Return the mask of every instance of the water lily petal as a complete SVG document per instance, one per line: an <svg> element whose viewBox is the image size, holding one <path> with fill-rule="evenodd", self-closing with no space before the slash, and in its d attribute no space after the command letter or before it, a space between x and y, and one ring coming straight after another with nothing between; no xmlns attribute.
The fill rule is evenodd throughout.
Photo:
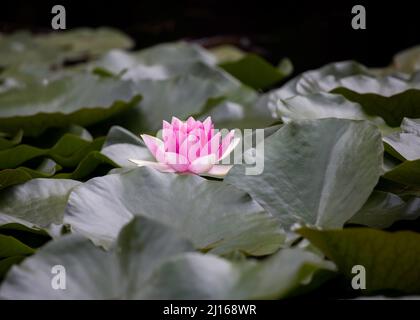
<svg viewBox="0 0 420 320"><path fill-rule="evenodd" d="M161 140L155 137L146 134L142 134L141 137L149 150L159 163L160 162L164 162L164 155L165 151L164 146L164 142Z"/></svg>
<svg viewBox="0 0 420 320"><path fill-rule="evenodd" d="M184 172L188 170L189 163L187 158L181 154L169 152L165 152L165 158L166 164L167 164L172 168L179 172Z"/></svg>
<svg viewBox="0 0 420 320"><path fill-rule="evenodd" d="M184 121L172 116L171 123L163 120L162 125L162 140L146 134L141 135L146 145L152 154L156 159L158 164L154 163L137 160L136 164L143 165L154 166L167 171L168 167L172 170L178 172L203 173L210 170L217 161L219 157L226 156L231 152L236 144L231 146L233 135L233 130L222 140L221 132L216 132L210 116L202 122L191 117ZM167 165L162 167L157 164Z"/></svg>
<svg viewBox="0 0 420 320"><path fill-rule="evenodd" d="M176 153L177 152L179 148L177 140L175 135L173 131L167 130L170 132L167 132L164 138L164 142L165 148L163 149L167 152L172 152Z"/></svg>
<svg viewBox="0 0 420 320"><path fill-rule="evenodd" d="M167 129L171 128L171 124L168 122L164 120L163 119L163 124L162 128L165 129Z"/></svg>
<svg viewBox="0 0 420 320"><path fill-rule="evenodd" d="M214 154L212 154L198 158L192 162L189 166L189 171L194 173L199 174L206 172L207 172L212 168L216 161L216 157Z"/></svg>
<svg viewBox="0 0 420 320"><path fill-rule="evenodd" d="M203 124L204 130L207 137L210 138L210 136L209 135L211 130L213 126L212 122L211 117L207 117L204 121Z"/></svg>
<svg viewBox="0 0 420 320"><path fill-rule="evenodd" d="M177 118L176 117L172 117L171 124L172 125L174 129L178 129L182 126L183 122Z"/></svg>
<svg viewBox="0 0 420 320"><path fill-rule="evenodd" d="M188 132L186 125L182 124L178 129L176 129L173 131L176 138L177 139L178 147L179 148L188 136Z"/></svg>
<svg viewBox="0 0 420 320"><path fill-rule="evenodd" d="M207 136L205 132L202 127L197 127L196 129L191 132L193 134L197 136L199 140L200 149L199 154L199 156L203 154L201 154L201 149L206 145L208 141Z"/></svg>
<svg viewBox="0 0 420 320"><path fill-rule="evenodd" d="M211 154L217 154L218 151L220 146L221 133L219 132L218 132L208 141L200 151L200 156L205 156Z"/></svg>
<svg viewBox="0 0 420 320"><path fill-rule="evenodd" d="M188 159L188 143L189 145L188 139L185 139L181 144L180 142L179 150L176 152Z"/></svg>
<svg viewBox="0 0 420 320"><path fill-rule="evenodd" d="M234 130L231 130L222 140L222 142L218 151L218 152L219 157L223 157L222 156L228 148L231 143L233 138L234 138Z"/></svg>
<svg viewBox="0 0 420 320"><path fill-rule="evenodd" d="M162 138L165 143L167 139L167 138L172 135L173 135L174 132L172 128L170 127L168 128L163 128L162 131Z"/></svg>
<svg viewBox="0 0 420 320"><path fill-rule="evenodd" d="M230 144L224 151L222 155L218 160L220 161L226 158L236 147L240 141L240 138L235 138Z"/></svg>
<svg viewBox="0 0 420 320"><path fill-rule="evenodd" d="M175 170L168 165L167 164L150 161L135 159L128 159L129 161L134 163L139 167L147 166L158 170L162 172L175 172Z"/></svg>
<svg viewBox="0 0 420 320"><path fill-rule="evenodd" d="M189 132L195 128L195 124L196 122L194 118L190 116L187 120L186 124L187 123L188 132Z"/></svg>
<svg viewBox="0 0 420 320"><path fill-rule="evenodd" d="M221 178L225 176L233 166L234 165L213 165L212 167L205 175L213 177L219 177Z"/></svg>

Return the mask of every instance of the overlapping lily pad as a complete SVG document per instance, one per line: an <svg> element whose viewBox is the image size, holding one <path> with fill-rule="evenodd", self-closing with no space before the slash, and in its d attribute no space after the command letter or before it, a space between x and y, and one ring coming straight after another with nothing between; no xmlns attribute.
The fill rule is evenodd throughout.
<svg viewBox="0 0 420 320"><path fill-rule="evenodd" d="M23 129L25 135L35 135L39 134L48 127L64 127L70 124L77 124L83 126L91 125L132 107L139 101L140 97L128 83L110 78L102 78L88 74L73 75L45 84L34 84L30 87L22 89L10 90L0 95L0 125L3 130L15 130Z"/></svg>
<svg viewBox="0 0 420 320"><path fill-rule="evenodd" d="M203 110L209 100L225 97L239 88L240 84L234 80L222 74L216 73L216 78L200 77L189 75L162 80L144 80L137 82L135 87L137 92L143 92L143 98L138 108L139 116L135 118L136 122L145 123L145 127L149 130L156 130L160 128L162 120L170 120L173 115L182 119L186 118L191 114L198 114Z"/></svg>
<svg viewBox="0 0 420 320"><path fill-rule="evenodd" d="M311 253L300 250L283 250L263 262L252 261L232 262L213 255L194 253L191 243L178 235L172 230L151 220L137 218L123 229L115 248L110 252L106 252L92 245L89 241L77 236L67 236L47 245L34 256L23 262L22 266L14 267L0 289L0 297L8 299L187 299L228 299L275 298L284 297L308 281L317 270L334 270L334 266ZM51 285L51 268L55 265L63 266L66 270L66 290L54 290Z"/></svg>
<svg viewBox="0 0 420 320"><path fill-rule="evenodd" d="M116 30L108 28L101 28L95 29L82 28L67 31L63 31L34 36L28 32L21 31L10 35L6 35L0 38L0 65L5 66L9 66L25 64L35 64L49 66L60 64L69 59L75 59L88 58L105 52L112 49L121 48L130 48L133 44L131 39L127 36Z"/></svg>
<svg viewBox="0 0 420 320"><path fill-rule="evenodd" d="M419 105L420 79L416 64L417 48L396 55L393 67L374 70L352 61L333 63L297 76L282 86L263 94L291 72L287 58L280 66L273 66L259 56L228 46L208 50L189 42L167 43L136 51L127 51L133 44L129 37L107 27L34 35L25 31L0 37L0 297L23 299L245 299L282 298L307 292L329 278L336 289L332 270L351 277L351 266L359 263L366 267L368 293L383 295L394 289L401 294L419 294L418 232L392 233L372 230L378 228L418 230L420 201ZM139 135L143 133L154 134L171 117L202 119L211 116L216 128L264 128L264 152L254 157L262 170L258 175L245 175L245 165L235 165L224 180L177 173L162 173L149 168L133 168L130 158L153 160ZM51 285L53 265L66 267L67 290L54 290ZM254 156L253 149L246 145L241 158L248 161ZM256 132L245 132L255 141Z"/></svg>
<svg viewBox="0 0 420 320"><path fill-rule="evenodd" d="M298 232L308 239L331 259L336 263L340 271L344 273L351 278L353 277L352 270L353 266L363 266L366 271L366 291L373 292L380 290L392 290L409 293L420 293L420 235L417 233L406 231L392 233L372 229L362 228L355 228L353 229L323 231L302 229Z"/></svg>
<svg viewBox="0 0 420 320"><path fill-rule="evenodd" d="M252 87L255 89L264 89L274 85L289 75L293 68L291 65L287 68L276 68L260 57L255 54L248 54L236 61L231 61L223 63L220 66L238 79L243 83ZM283 65L287 63L283 61Z"/></svg>
<svg viewBox="0 0 420 320"><path fill-rule="evenodd" d="M9 188L0 193L0 216L8 216L11 223L15 218L15 222L19 222L24 221L40 228L46 228L54 224L59 225L63 223L64 212L69 194L71 190L81 183L70 179L44 179L34 179L23 184ZM6 220L6 217L2 217L0 220Z"/></svg>
<svg viewBox="0 0 420 320"><path fill-rule="evenodd" d="M12 148L0 151L0 169L14 168L32 159L39 157L47 157L51 158L59 164L66 167L76 166L86 154L91 151L100 149L104 140L103 138L99 138L92 142L87 141L71 134L65 134L60 139L52 148L40 148L29 145L22 144Z"/></svg>
<svg viewBox="0 0 420 320"><path fill-rule="evenodd" d="M225 253L235 250L240 250L253 255L264 255L276 251L283 243L283 235L278 223L244 192L226 184L215 181L209 181L196 175L183 175L163 173L144 167L120 174L113 174L91 180L71 192L65 215L65 222L71 225L73 230L91 239L96 243L108 247L114 242L121 228L135 216L144 216L174 227L192 240L195 246L202 250Z"/></svg>
<svg viewBox="0 0 420 320"><path fill-rule="evenodd" d="M405 161L386 172L384 176L385 178L404 185L416 187L420 187L420 159L415 160L409 160Z"/></svg>
<svg viewBox="0 0 420 320"><path fill-rule="evenodd" d="M420 118L420 110L419 106L420 98L420 90L416 89L410 89L388 96L377 94L372 89L372 93L368 91L365 93L360 93L344 87L333 89L333 93L339 93L351 101L361 104L368 114L381 116L385 120L387 124L394 127L399 126L405 117L412 118ZM389 90L397 90L393 87ZM420 87L420 84L415 86Z"/></svg>
<svg viewBox="0 0 420 320"><path fill-rule="evenodd" d="M304 96L299 95L282 100L279 100L277 104L272 108L277 117L281 118L285 123L294 120L337 118L355 120L368 120L382 127L386 124L384 122L380 117L371 116L365 112L361 105L352 102L339 95L337 95L326 93L317 93Z"/></svg>
<svg viewBox="0 0 420 320"><path fill-rule="evenodd" d="M0 190L15 185L22 183L35 178L47 178L51 177L62 168L54 161L50 159L46 158L41 163L37 168L33 169L25 167L19 167L11 169L4 169L0 171Z"/></svg>
<svg viewBox="0 0 420 320"><path fill-rule="evenodd" d="M139 79L163 79L187 73L190 71L189 67L202 63L209 66L214 66L216 62L216 58L209 52L194 44L189 44L185 42L175 42L173 43L162 44L134 52L128 52L120 50L111 50L96 61L92 62L92 67L103 68L115 74L124 74L129 73L128 78L133 77ZM138 73L138 77L134 76Z"/></svg>
<svg viewBox="0 0 420 320"><path fill-rule="evenodd" d="M6 149L13 147L21 143L21 141L23 136L23 132L21 129L14 134L11 135L6 133L2 134L0 134L0 151Z"/></svg>
<svg viewBox="0 0 420 320"><path fill-rule="evenodd" d="M290 227L294 223L301 223L314 225L327 228L340 227L359 210L375 186L381 174L383 148L379 131L372 125L365 121L355 121L336 119L322 119L309 121L295 122L285 125L264 141L264 153L257 154L257 162L264 165L262 173L258 175L245 175L245 165L235 166L229 173L225 180L241 189L245 190L267 210L281 221L285 227Z"/></svg>
<svg viewBox="0 0 420 320"><path fill-rule="evenodd" d="M420 217L420 198L416 197L411 197L407 200L404 200L400 197L394 194L388 192L374 191L360 210L351 218L349 222L352 223L364 225L375 228L386 228L392 225L394 222L402 220L414 220Z"/></svg>
<svg viewBox="0 0 420 320"><path fill-rule="evenodd" d="M283 109L288 109L288 103L283 100L293 98L303 100L302 96L310 96L314 94L326 93L330 92L344 96L347 100L358 103L366 114L370 116L381 116L389 126L394 127L399 126L404 117L415 118L419 117L419 97L420 82L417 75L410 76L406 75L395 74L384 76L379 76L364 66L354 62L348 61L328 64L320 69L308 71L296 77L279 89L274 90L267 94L267 102L270 108L276 111L278 107L281 114ZM337 111L331 115L334 116L338 113L343 117L342 111ZM336 100L332 95L329 99Z"/></svg>
<svg viewBox="0 0 420 320"><path fill-rule="evenodd" d="M49 241L50 237L44 231L37 229L33 229L17 223L9 223L3 224L2 217L0 214L0 280L2 280L12 266L19 263L29 256L35 253L37 248Z"/></svg>
<svg viewBox="0 0 420 320"><path fill-rule="evenodd" d="M385 137L384 136L384 140L388 152L395 157L403 161L406 160L415 160L420 159L420 119L414 119L404 118L401 125L401 132L398 132Z"/></svg>

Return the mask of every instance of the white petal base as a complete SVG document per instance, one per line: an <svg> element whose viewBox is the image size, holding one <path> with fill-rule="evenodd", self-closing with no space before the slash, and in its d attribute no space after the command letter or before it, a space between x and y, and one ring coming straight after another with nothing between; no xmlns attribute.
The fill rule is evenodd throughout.
<svg viewBox="0 0 420 320"><path fill-rule="evenodd" d="M176 171L168 165L151 161L132 159L128 159L129 161L134 163L139 167L147 166L155 169L162 172L170 173L174 173L178 171ZM229 171L234 165L213 165L209 171L201 173L198 175L218 178L223 178ZM178 172L181 174L194 174L196 173L190 172Z"/></svg>
<svg viewBox="0 0 420 320"><path fill-rule="evenodd" d="M215 165L207 172L200 175L206 176L218 178L222 178L227 175L227 174L229 171L233 166L234 165Z"/></svg>
<svg viewBox="0 0 420 320"><path fill-rule="evenodd" d="M177 172L174 169L169 166L168 165L156 162L143 160L132 159L128 159L129 161L134 163L139 167L147 166L158 170L162 172L170 172L172 173Z"/></svg>

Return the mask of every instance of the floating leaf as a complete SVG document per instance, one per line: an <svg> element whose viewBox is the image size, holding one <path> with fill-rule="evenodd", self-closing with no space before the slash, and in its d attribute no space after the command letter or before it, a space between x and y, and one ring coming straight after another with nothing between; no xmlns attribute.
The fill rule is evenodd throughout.
<svg viewBox="0 0 420 320"><path fill-rule="evenodd" d="M280 298L284 297L303 284L308 282L317 270L334 270L333 266L314 254L300 250L285 249L263 262L253 261L232 262L216 256L191 253L192 245L168 228L149 220L137 218L123 229L115 249L110 252L105 252L94 246L90 242L75 236L66 236L45 246L38 253L10 271L0 290L0 297L4 299L179 299L235 299ZM51 268L54 264L66 267L66 290L54 290L51 286Z"/></svg>
<svg viewBox="0 0 420 320"><path fill-rule="evenodd" d="M92 142L89 142L72 134L64 134L53 147L44 149L24 144L19 145L13 148L0 151L0 169L14 168L32 159L39 157L50 157L59 164L66 167L76 166L87 153L94 150L100 150L104 140L103 138L99 138Z"/></svg>
<svg viewBox="0 0 420 320"><path fill-rule="evenodd" d="M380 125L385 125L382 119L377 117L369 116L358 103L354 103L347 100L342 96L326 93L317 93L304 96L299 95L283 100L279 100L274 108L274 110L279 118L286 122L293 120L315 119L330 118L336 118L356 120L368 120Z"/></svg>
<svg viewBox="0 0 420 320"><path fill-rule="evenodd" d="M2 215L0 218L0 234L5 236L9 236L14 238L22 243L27 246L34 249L42 246L47 242L51 240L51 236L44 230L32 225L28 225L28 223L22 220L20 220L24 223L16 222L6 222L3 218L7 216Z"/></svg>
<svg viewBox="0 0 420 320"><path fill-rule="evenodd" d="M242 86L224 98L217 100L217 99L207 104L205 110L199 115L203 120L209 116L213 119L217 128L222 129L237 129L264 128L276 121L267 106L260 101L256 92L248 87Z"/></svg>
<svg viewBox="0 0 420 320"><path fill-rule="evenodd" d="M25 257L26 256L14 256L6 258L0 260L0 280L3 280L5 276L12 266L21 262Z"/></svg>
<svg viewBox="0 0 420 320"><path fill-rule="evenodd" d="M380 116L385 120L388 125L393 126L399 126L405 117L412 118L420 118L420 90L416 89L410 89L390 96L386 96L374 93L360 93L344 87L339 87L331 92L341 94L349 100L360 104L368 114Z"/></svg>
<svg viewBox="0 0 420 320"><path fill-rule="evenodd" d="M381 173L383 148L379 131L372 125L365 121L356 121L337 119L323 119L310 121L292 122L285 125L264 141L264 152L257 153L256 165L258 163L263 171L257 175L245 175L245 165L234 166L224 180L247 192L267 210L280 220L285 227L289 227L295 222L325 227L340 227L360 209L367 199L377 182Z"/></svg>
<svg viewBox="0 0 420 320"><path fill-rule="evenodd" d="M366 271L366 288L368 292L372 292L380 290L396 290L408 293L420 293L420 235L414 232L404 231L392 233L366 228L354 228L339 230L320 231L305 228L299 230L299 233L309 240L316 246L323 251L325 255L335 262L341 272L345 274L350 278L355 277L351 272L353 267L357 265L363 266Z"/></svg>
<svg viewBox="0 0 420 320"><path fill-rule="evenodd" d="M67 179L63 180L57 179L34 179L23 184L9 188L0 193L0 215L6 215L10 217L24 220L38 227L44 228L48 227L52 224L62 224L63 220L64 212L69 194L73 188L80 184L80 182Z"/></svg>
<svg viewBox="0 0 420 320"><path fill-rule="evenodd" d="M126 35L117 30L103 27L95 29L85 28L78 28L66 31L54 32L35 37L35 41L44 47L57 49L61 52L65 59L78 59L98 55L117 48L124 49L130 49L133 45L133 41Z"/></svg>
<svg viewBox="0 0 420 320"><path fill-rule="evenodd" d="M269 102L275 103L280 99L287 99L299 95L306 95L324 92L326 93L338 87L345 87L346 79L361 75L370 76L371 74L366 67L358 63L350 61L346 61L342 62L332 63L318 69L305 72L289 81L279 89L275 89L265 94L266 97Z"/></svg>
<svg viewBox="0 0 420 320"><path fill-rule="evenodd" d="M162 173L148 168L137 168L125 173L115 174L93 179L75 189L70 196L65 216L65 222L69 224L75 232L80 233L101 245L108 246L115 240L121 228L135 216L145 216L175 228L191 239L197 248L223 253L235 250L240 250L255 255L262 255L271 253L278 249L284 239L276 220L269 215L245 193L233 187L217 181L209 181L196 175L182 175Z"/></svg>
<svg viewBox="0 0 420 320"><path fill-rule="evenodd" d="M136 92L140 92L143 98L137 108L127 116L129 123L123 125L133 131L140 131L144 130L153 131L158 130L161 126L162 119L170 121L173 115L181 119L186 118L192 114L197 114L203 111L204 108L210 99L222 99L239 88L240 84L233 79L221 73L216 73L214 77L200 77L191 75L187 75L163 80L142 80L135 83Z"/></svg>
<svg viewBox="0 0 420 320"><path fill-rule="evenodd" d="M110 78L101 78L87 74L80 74L53 81L45 85L41 84L34 84L29 87L22 89L10 90L0 95L0 125L3 130L12 130L23 129L26 136L39 134L48 127L63 127L73 123L85 126L99 122L132 107L139 101L140 97L135 95L129 83Z"/></svg>
<svg viewBox="0 0 420 320"><path fill-rule="evenodd" d="M141 299L280 299L291 295L295 289L299 289L310 283L315 272L322 270L334 271L334 266L322 260L314 254L297 249L284 249L262 262L248 261L233 263L211 255L203 255L188 253L172 259L164 264L153 274L154 279L145 285L143 292L139 292L136 298Z"/></svg>
<svg viewBox="0 0 420 320"><path fill-rule="evenodd" d="M23 64L29 64L54 65L62 62L62 58L58 49L53 47L47 47L35 40L29 32L20 31L7 36L0 37L0 66L7 67Z"/></svg>
<svg viewBox="0 0 420 320"><path fill-rule="evenodd" d="M23 136L23 132L24 131L20 130L15 134L13 135L8 139L4 136L0 136L0 151L6 149L13 147L21 143L21 141Z"/></svg>
<svg viewBox="0 0 420 320"><path fill-rule="evenodd" d="M95 170L102 165L105 165L108 169L118 167L116 163L105 155L98 151L92 151L86 155L80 162L73 172L67 173L59 173L55 175L55 178L64 179L68 179L81 180L86 178ZM106 175L106 172L102 173Z"/></svg>
<svg viewBox="0 0 420 320"><path fill-rule="evenodd" d="M236 61L227 62L220 64L220 67L238 79L243 83L255 89L265 89L275 84L290 74L284 73L280 69L276 68L262 58L255 54L250 53Z"/></svg>
<svg viewBox="0 0 420 320"><path fill-rule="evenodd" d="M420 185L420 159L416 160L411 160L413 161L408 160L396 166L384 174L384 178L402 184L410 186L419 187Z"/></svg>
<svg viewBox="0 0 420 320"><path fill-rule="evenodd" d="M116 30L108 28L101 28L95 29L81 28L67 31L53 32L35 36L27 32L17 32L0 38L0 64L4 66L29 65L33 65L56 66L61 64L66 60L89 58L115 48L130 48L133 42L127 36Z"/></svg>
<svg viewBox="0 0 420 320"><path fill-rule="evenodd" d="M420 91L420 82L417 76L410 77L401 75L377 76L361 64L349 61L333 63L316 70L307 71L286 83L282 88L271 91L265 95L269 107L275 110L280 101L297 96L305 96L309 95L329 92L342 95L350 101L359 103L367 114L371 116L379 116L383 118L387 124L393 127L400 125L403 117L416 118L417 111L416 102L420 97L418 94Z"/></svg>
<svg viewBox="0 0 420 320"><path fill-rule="evenodd" d="M193 65L204 64L210 66L215 66L215 58L208 52L204 49L194 44L189 44L185 42L169 43L161 44L135 52L128 52L120 50L111 50L99 59L92 63L92 67L101 68L105 69L114 74L124 74L125 78L146 79L152 79L161 80L195 71Z"/></svg>
<svg viewBox="0 0 420 320"><path fill-rule="evenodd" d="M360 210L348 222L357 224L364 225L374 228L386 228L390 226L395 222L401 220L414 220L420 217L420 198L414 197L406 201L394 194L386 192L374 191Z"/></svg>
<svg viewBox="0 0 420 320"><path fill-rule="evenodd" d="M127 159L139 159L149 161L154 161L155 159L147 148L136 145L124 143L122 144L114 144L102 149L101 153L108 158L114 163L120 167L136 167L137 165Z"/></svg>
<svg viewBox="0 0 420 320"><path fill-rule="evenodd" d="M33 249L27 246L16 239L10 236L0 235L0 258L5 258L14 256L19 255L28 255L34 253Z"/></svg>
<svg viewBox="0 0 420 320"><path fill-rule="evenodd" d="M15 236L9 231L14 229L12 224L0 226L0 280L2 280L5 275L12 266L20 262L25 258L35 252L34 248L23 242ZM27 237L24 237L27 243L29 242ZM21 237L22 237L22 234L17 234Z"/></svg>
<svg viewBox="0 0 420 320"><path fill-rule="evenodd" d="M103 147L101 153L111 160L116 164L121 167L137 167L134 163L128 160L129 159L153 160L154 159L150 152L146 147L144 143L140 137L135 135L129 131L119 126L113 126L110 130L107 136Z"/></svg>
<svg viewBox="0 0 420 320"><path fill-rule="evenodd" d="M395 133L392 134L383 138L385 145L386 149L390 154L399 159L403 161L406 160L415 160L420 159L420 119L412 119L404 118L401 125L401 132Z"/></svg>
<svg viewBox="0 0 420 320"><path fill-rule="evenodd" d="M200 46L192 43L180 41L181 42L166 43L160 44L138 51L137 58L143 63L147 65L161 64L172 65L181 65L193 62L202 62L208 65L215 65L216 61L215 57L209 52Z"/></svg>
<svg viewBox="0 0 420 320"><path fill-rule="evenodd" d="M34 178L47 178L52 176L62 168L53 161L54 160L49 159L45 159L36 169L32 169L24 167L20 167L13 169L5 169L0 171L0 190L10 186L18 184L23 183Z"/></svg>
<svg viewBox="0 0 420 320"><path fill-rule="evenodd" d="M112 126L109 131L106 137L105 141L103 145L103 148L116 144L130 144L144 147L145 145L143 141L140 137L136 135L124 128L119 126Z"/></svg>

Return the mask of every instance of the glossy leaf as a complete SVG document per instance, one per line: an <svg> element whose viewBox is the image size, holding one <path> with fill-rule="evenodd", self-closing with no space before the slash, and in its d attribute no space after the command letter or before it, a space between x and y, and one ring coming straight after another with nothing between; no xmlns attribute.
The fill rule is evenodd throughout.
<svg viewBox="0 0 420 320"><path fill-rule="evenodd" d="M323 119L310 121L292 122L285 125L264 141L264 152L257 153L256 163L263 169L259 175L245 175L245 165L239 165L232 168L225 180L241 189L246 191L268 211L280 220L285 227L289 227L296 222L324 227L340 227L360 209L372 191L381 174L383 148L379 131L372 125L364 121L354 121L338 119Z"/></svg>
<svg viewBox="0 0 420 320"><path fill-rule="evenodd" d="M375 228L386 228L392 225L394 222L402 220L414 220L420 217L420 198L413 197L405 201L397 195L390 193L378 191L374 191L360 210L348 222L363 225Z"/></svg>
<svg viewBox="0 0 420 320"><path fill-rule="evenodd" d="M300 229L299 233L309 240L317 247L325 253L325 255L335 262L341 272L345 273L350 279L354 277L352 273L352 268L357 265L363 266L366 271L366 291L373 292L380 290L395 290L408 293L420 293L420 235L414 232L404 231L394 233L365 228L350 228L352 229L322 231L307 229Z"/></svg>
<svg viewBox="0 0 420 320"><path fill-rule="evenodd" d="M72 189L81 183L80 182L67 179L63 180L57 179L34 179L23 184L9 188L0 193L0 215L4 215L26 221L38 227L46 228L53 224L59 225L63 223L64 212L67 202L68 197Z"/></svg>
<svg viewBox="0 0 420 320"><path fill-rule="evenodd" d="M217 181L209 181L196 175L183 175L163 173L145 167L136 169L120 174L115 174L93 179L76 189L71 193L65 215L65 222L71 225L74 231L92 239L95 243L109 247L116 238L121 228L135 216L144 216L174 227L192 240L197 248L214 252L226 253L233 250L240 250L255 255L262 255L271 253L278 249L283 241L283 235L276 221L245 193L233 187Z"/></svg>
<svg viewBox="0 0 420 320"><path fill-rule="evenodd" d="M333 265L322 260L319 256L300 250L283 250L266 260L261 262L252 260L248 261L232 262L214 255L193 253L191 244L168 228L149 220L137 218L122 231L115 249L110 252L105 252L80 237L67 236L45 246L38 253L10 271L0 289L0 297L4 299L179 299L241 299L282 298L309 281L317 270L334 270ZM55 290L51 287L50 274L51 265L63 265L66 269L66 290ZM76 258L78 263L73 263Z"/></svg>
<svg viewBox="0 0 420 320"><path fill-rule="evenodd" d="M39 134L48 127L63 127L73 123L83 126L91 125L132 107L139 101L139 96L136 96L130 84L109 78L100 78L87 74L81 74L62 78L46 84L34 84L30 87L8 91L0 95L0 125L3 130L12 130L23 129L25 135L35 135Z"/></svg>
<svg viewBox="0 0 420 320"><path fill-rule="evenodd" d="M245 84L255 89L265 89L275 84L290 74L284 73L280 69L276 68L259 56L251 53L246 55L239 60L231 62L226 62L220 65L223 69Z"/></svg>

